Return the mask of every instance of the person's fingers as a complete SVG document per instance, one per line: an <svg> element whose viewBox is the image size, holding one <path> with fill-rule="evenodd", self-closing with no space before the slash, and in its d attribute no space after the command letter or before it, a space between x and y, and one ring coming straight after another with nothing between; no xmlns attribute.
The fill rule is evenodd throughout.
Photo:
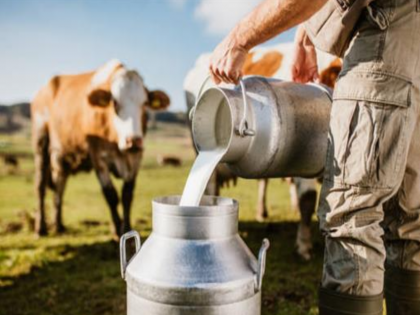
<svg viewBox="0 0 420 315"><path fill-rule="evenodd" d="M315 67L309 67L304 66L296 77L296 82L302 83L305 84L309 82L314 82L315 79L317 74L317 68Z"/></svg>
<svg viewBox="0 0 420 315"><path fill-rule="evenodd" d="M292 80L296 82L299 82L300 78L300 72L298 67L294 66L292 68Z"/></svg>
<svg viewBox="0 0 420 315"><path fill-rule="evenodd" d="M230 77L229 77L227 69L226 71L226 66L224 66L220 68L218 72L223 79L224 82L227 83L233 83L233 82Z"/></svg>
<svg viewBox="0 0 420 315"><path fill-rule="evenodd" d="M320 77L318 71L315 71L313 77L313 81L316 83L320 83Z"/></svg>
<svg viewBox="0 0 420 315"><path fill-rule="evenodd" d="M294 77L293 81L297 83L301 83L302 80L301 79L299 76L295 76L297 77Z"/></svg>
<svg viewBox="0 0 420 315"><path fill-rule="evenodd" d="M305 73L300 70L297 71L299 72L297 72L295 77L294 80L297 83L305 83Z"/></svg>
<svg viewBox="0 0 420 315"><path fill-rule="evenodd" d="M221 81L214 73L210 73L211 77L213 82L217 85L221 83Z"/></svg>
<svg viewBox="0 0 420 315"><path fill-rule="evenodd" d="M211 76L213 82L217 85L221 83L221 82L220 78L216 75L214 66L213 65L212 63L209 67L210 76Z"/></svg>
<svg viewBox="0 0 420 315"><path fill-rule="evenodd" d="M216 74L221 81L225 83L230 83L230 81L225 72L223 68L224 67L218 67L218 69L217 67L215 71L216 73Z"/></svg>
<svg viewBox="0 0 420 315"><path fill-rule="evenodd" d="M305 79L305 83L315 82L314 81L314 75L311 71L311 73L308 73Z"/></svg>
<svg viewBox="0 0 420 315"><path fill-rule="evenodd" d="M221 75L224 77L227 83L235 84L235 82L236 76L237 76L235 67L229 62L226 59L222 66L220 70Z"/></svg>
<svg viewBox="0 0 420 315"><path fill-rule="evenodd" d="M237 71L233 68L227 68L226 72L225 73L226 76L229 81L229 83L234 84L236 85L238 82L238 75Z"/></svg>
<svg viewBox="0 0 420 315"><path fill-rule="evenodd" d="M225 82L225 79L221 73L221 68L220 64L217 64L217 65L213 67L213 71L214 75L218 78L219 82L220 83Z"/></svg>
<svg viewBox="0 0 420 315"><path fill-rule="evenodd" d="M297 72L296 67L292 66L291 69L291 77L294 82L296 80L296 76Z"/></svg>
<svg viewBox="0 0 420 315"><path fill-rule="evenodd" d="M208 70L212 80L215 84L219 84L215 82L217 81L218 81L218 80L214 72L214 65L212 60L211 60L208 67Z"/></svg>
<svg viewBox="0 0 420 315"><path fill-rule="evenodd" d="M236 74L234 76L234 84L237 85L238 85L240 80L241 80L242 76L242 72L236 72Z"/></svg>
<svg viewBox="0 0 420 315"><path fill-rule="evenodd" d="M316 81L318 77L318 69L315 65L315 67L311 67L308 71L308 81L312 82L316 82Z"/></svg>
<svg viewBox="0 0 420 315"><path fill-rule="evenodd" d="M225 64L218 68L218 75L223 78L223 80L225 83L236 84L238 83L240 75L239 74L234 67Z"/></svg>

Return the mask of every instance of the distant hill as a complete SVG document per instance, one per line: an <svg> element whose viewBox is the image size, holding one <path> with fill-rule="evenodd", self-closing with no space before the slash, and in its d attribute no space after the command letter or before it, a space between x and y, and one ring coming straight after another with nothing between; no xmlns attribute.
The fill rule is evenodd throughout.
<svg viewBox="0 0 420 315"><path fill-rule="evenodd" d="M19 103L11 105L0 105L0 114L9 114L21 116L25 117L29 119L30 117L30 104L25 102L23 103Z"/></svg>
<svg viewBox="0 0 420 315"><path fill-rule="evenodd" d="M0 105L0 133L11 133L18 132L30 126L30 103L18 103L11 105ZM173 112L166 111L162 112L157 112L155 115L155 121L169 123L186 124L187 120L186 113L182 112Z"/></svg>
<svg viewBox="0 0 420 315"><path fill-rule="evenodd" d="M154 115L156 115L156 121L160 122L173 123L186 124L187 122L187 116L185 112L175 112L166 111L162 112L158 112Z"/></svg>
<svg viewBox="0 0 420 315"><path fill-rule="evenodd" d="M6 133L17 132L29 126L30 122L30 103L19 103L12 105L7 106L5 105L0 105L0 133Z"/></svg>

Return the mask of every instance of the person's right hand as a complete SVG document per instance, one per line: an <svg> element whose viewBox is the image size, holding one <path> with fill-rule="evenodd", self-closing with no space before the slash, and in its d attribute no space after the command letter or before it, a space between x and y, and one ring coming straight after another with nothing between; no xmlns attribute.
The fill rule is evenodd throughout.
<svg viewBox="0 0 420 315"><path fill-rule="evenodd" d="M227 83L238 84L240 79L242 76L242 69L246 59L247 51L242 47L236 43L234 39L231 38L235 36L228 36L218 45L212 54L210 59L209 70L212 78L215 84L218 84L222 82Z"/></svg>
<svg viewBox="0 0 420 315"><path fill-rule="evenodd" d="M317 57L316 50L314 46L307 36L302 26L298 31L297 36L295 43L294 53L291 72L292 72L292 80L296 82L302 83L313 82L317 82L319 78L318 70Z"/></svg>

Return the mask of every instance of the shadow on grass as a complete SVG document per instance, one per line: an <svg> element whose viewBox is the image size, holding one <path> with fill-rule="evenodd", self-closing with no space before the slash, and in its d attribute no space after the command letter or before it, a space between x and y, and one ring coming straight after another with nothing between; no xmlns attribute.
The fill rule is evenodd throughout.
<svg viewBox="0 0 420 315"><path fill-rule="evenodd" d="M29 274L19 277L1 278L2 282L10 280L12 284L6 287L0 287L0 309L2 314L35 314L39 315L48 314L64 314L68 315L77 314L125 314L125 282L120 278L118 251L118 245L113 242L107 242L75 247L71 246L64 246L61 255L69 258L59 262L48 262L41 268L33 268ZM279 315L316 314L312 312L316 307L316 293L320 277L322 262L322 244L314 223L313 229L314 239L314 258L309 262L304 262L294 253L294 243L297 227L296 222L283 222L262 224L255 222L241 222L239 232L253 252L257 254L263 238L268 237L272 243L268 254L267 269L264 281L263 308L263 315Z"/></svg>
<svg viewBox="0 0 420 315"><path fill-rule="evenodd" d="M4 287L0 287L0 313L21 315L28 314L69 314L125 314L125 284L120 276L117 244L112 242L81 246L77 247L65 246L59 254L70 258L63 261L46 263L43 268L33 268L29 275L1 279L6 282L10 280L14 284Z"/></svg>
<svg viewBox="0 0 420 315"><path fill-rule="evenodd" d="M317 292L321 277L323 257L323 243L319 234L318 226L315 222L312 224L313 242L313 246L312 258L309 262L305 261L296 254L295 249L295 239L297 231L297 222L279 222L262 224L255 222L242 222L239 227L241 235L244 239L255 255L257 255L263 238L269 238L271 245L267 255L267 263L266 272L263 285L263 315L298 315L317 314Z"/></svg>

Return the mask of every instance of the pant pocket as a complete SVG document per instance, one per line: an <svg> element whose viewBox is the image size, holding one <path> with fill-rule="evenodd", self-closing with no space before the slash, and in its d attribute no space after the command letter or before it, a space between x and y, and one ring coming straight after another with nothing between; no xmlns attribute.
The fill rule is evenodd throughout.
<svg viewBox="0 0 420 315"><path fill-rule="evenodd" d="M401 156L407 143L405 136L407 108L399 107L387 104L380 104L364 101L354 101L356 106L354 115L350 126L343 167L343 180L345 184L354 186L370 188L392 188L399 184L401 180Z"/></svg>
<svg viewBox="0 0 420 315"><path fill-rule="evenodd" d="M330 167L328 174L329 178L344 185L349 185L364 188L392 188L401 182L402 174L408 143L406 132L407 126L406 121L410 104L411 83L384 75L370 75L362 74L358 77L353 74L341 78L337 84L334 96L334 103L331 116L329 141L331 149L327 167Z"/></svg>

